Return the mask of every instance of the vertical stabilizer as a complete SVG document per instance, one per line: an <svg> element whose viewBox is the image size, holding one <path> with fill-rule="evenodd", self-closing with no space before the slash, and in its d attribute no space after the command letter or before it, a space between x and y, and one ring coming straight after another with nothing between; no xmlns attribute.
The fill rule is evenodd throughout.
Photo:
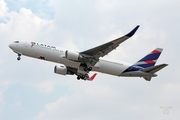
<svg viewBox="0 0 180 120"><path fill-rule="evenodd" d="M145 68L150 67L155 65L159 57L162 52L163 49L161 48L157 48L150 53L141 59L135 64L133 65L138 66L139 66L143 68Z"/></svg>

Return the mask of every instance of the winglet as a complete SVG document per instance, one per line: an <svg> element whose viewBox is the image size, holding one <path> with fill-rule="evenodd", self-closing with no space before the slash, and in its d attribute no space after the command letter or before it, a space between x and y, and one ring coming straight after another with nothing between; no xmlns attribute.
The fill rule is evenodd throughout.
<svg viewBox="0 0 180 120"><path fill-rule="evenodd" d="M98 73L96 73L92 75L89 80L92 81L93 81L97 74Z"/></svg>
<svg viewBox="0 0 180 120"><path fill-rule="evenodd" d="M125 35L125 36L132 37L140 26L138 24L132 31Z"/></svg>

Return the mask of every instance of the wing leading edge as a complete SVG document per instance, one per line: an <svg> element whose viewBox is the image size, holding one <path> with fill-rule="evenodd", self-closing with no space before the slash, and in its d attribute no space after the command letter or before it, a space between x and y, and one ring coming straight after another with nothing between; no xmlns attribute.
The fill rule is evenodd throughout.
<svg viewBox="0 0 180 120"><path fill-rule="evenodd" d="M87 55L92 57L93 59L90 60L90 64L93 65L95 65L98 61L100 56L101 57L102 57L106 55L110 52L118 47L119 45L120 44L129 38L133 36L139 27L139 25L137 25L133 30L124 36L121 37L106 43L91 49L84 51L79 54L82 54Z"/></svg>

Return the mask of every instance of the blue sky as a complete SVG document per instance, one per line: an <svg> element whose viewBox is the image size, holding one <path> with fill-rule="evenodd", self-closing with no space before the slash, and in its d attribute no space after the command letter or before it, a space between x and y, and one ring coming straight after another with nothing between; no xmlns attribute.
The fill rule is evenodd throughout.
<svg viewBox="0 0 180 120"><path fill-rule="evenodd" d="M179 54L179 43L180 16L178 12L180 9L180 2L177 0L150 0L146 1L140 0L135 1L113 0L76 0L72 1L68 0L41 0L37 1L33 0L0 0L0 37L1 41L0 72L0 119L5 120L10 120L14 119L21 120L57 120L61 119L66 120L88 120L92 119L105 120L113 119L115 120L124 119L129 120L133 119L136 120L143 119L150 120L154 119L177 120L180 116L180 107L179 103L180 99L180 79L179 75L180 71L178 67L180 59ZM105 57L107 58L134 63L152 50L158 47L165 48L159 59L157 64L166 63L170 65L158 73L159 77L153 78L150 83L141 78L126 78L107 75L99 72L94 82L77 81L75 76L63 76L54 74L53 70L56 63L41 61L23 56L20 62L16 60L17 56L7 46L15 40L28 41L36 41L74 50L79 51L83 51L119 37L127 33L137 25L141 25L136 34L130 39L122 44L114 51ZM164 114L162 107L172 106L168 114Z"/></svg>
<svg viewBox="0 0 180 120"><path fill-rule="evenodd" d="M54 15L54 13L53 9L50 5L50 2L47 0L42 0L38 1L34 0L27 1L29 0L7 0L4 2L6 2L9 9L9 11L14 11L19 12L20 8L24 8L23 7L27 9L30 9L33 13L34 14L35 14L41 17L41 18L52 19L53 19Z"/></svg>

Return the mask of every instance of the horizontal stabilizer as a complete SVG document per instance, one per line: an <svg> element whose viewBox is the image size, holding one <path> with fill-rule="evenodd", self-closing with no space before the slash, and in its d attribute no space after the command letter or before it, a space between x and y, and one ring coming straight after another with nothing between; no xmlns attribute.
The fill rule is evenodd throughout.
<svg viewBox="0 0 180 120"><path fill-rule="evenodd" d="M146 68L145 68L140 71L151 73L155 73L160 70L167 66L169 64L162 64L154 66L153 66Z"/></svg>
<svg viewBox="0 0 180 120"><path fill-rule="evenodd" d="M161 64L159 65L158 65L146 68L142 69L141 71L149 73L155 73L167 66L169 64ZM143 77L146 81L150 81L152 77Z"/></svg>

